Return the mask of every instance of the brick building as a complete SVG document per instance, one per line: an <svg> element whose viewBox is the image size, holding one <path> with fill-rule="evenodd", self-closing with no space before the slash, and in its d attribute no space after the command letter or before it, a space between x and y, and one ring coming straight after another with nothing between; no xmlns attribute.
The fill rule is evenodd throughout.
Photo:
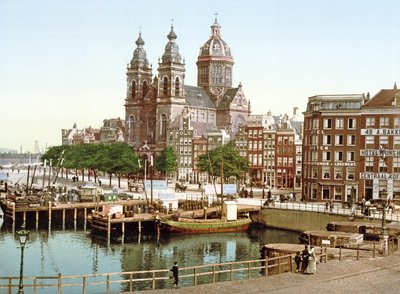
<svg viewBox="0 0 400 294"><path fill-rule="evenodd" d="M383 191L388 192L388 197L400 197L400 91L395 83L393 89L383 89L376 94L373 98L366 102L362 110L360 130L360 148L359 152L360 156L360 194L367 199L378 199Z"/></svg>
<svg viewBox="0 0 400 294"><path fill-rule="evenodd" d="M303 190L303 195L306 199L318 201L332 199L343 202L358 199L359 191L359 176L358 171L360 167L359 156L361 109L366 101L364 94L350 94L348 95L321 95L310 97L308 100L307 108L304 114L304 126L302 170L303 172L302 180Z"/></svg>

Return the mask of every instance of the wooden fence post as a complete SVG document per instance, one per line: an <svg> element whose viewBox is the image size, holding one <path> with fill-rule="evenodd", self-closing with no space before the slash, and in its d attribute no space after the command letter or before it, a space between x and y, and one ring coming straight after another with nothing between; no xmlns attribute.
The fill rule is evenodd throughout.
<svg viewBox="0 0 400 294"><path fill-rule="evenodd" d="M216 283L215 272L215 266L212 267L213 277L213 283Z"/></svg>
<svg viewBox="0 0 400 294"><path fill-rule="evenodd" d="M373 258L375 258L375 239L373 242Z"/></svg>
<svg viewBox="0 0 400 294"><path fill-rule="evenodd" d="M61 273L58 273L58 294L61 294L62 290L62 278Z"/></svg>
<svg viewBox="0 0 400 294"><path fill-rule="evenodd" d="M86 292L86 275L83 275L82 278L82 294L85 294Z"/></svg>
<svg viewBox="0 0 400 294"><path fill-rule="evenodd" d="M265 261L265 275L268 276L269 262L268 257L266 254Z"/></svg>
<svg viewBox="0 0 400 294"><path fill-rule="evenodd" d="M359 244L357 244L357 258L355 259L359 260Z"/></svg>

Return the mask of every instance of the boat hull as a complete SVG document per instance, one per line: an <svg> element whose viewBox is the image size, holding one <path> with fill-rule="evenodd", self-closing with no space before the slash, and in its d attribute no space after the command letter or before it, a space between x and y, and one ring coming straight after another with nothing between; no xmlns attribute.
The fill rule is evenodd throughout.
<svg viewBox="0 0 400 294"><path fill-rule="evenodd" d="M232 221L228 221L218 220L219 221L211 220L199 220L197 219L188 221L188 220L183 221L181 220L177 221L169 220L163 220L161 225L162 230L171 233L184 233L188 234L203 233L217 233L234 232L238 232L247 230L252 221L248 218L244 219L240 219Z"/></svg>

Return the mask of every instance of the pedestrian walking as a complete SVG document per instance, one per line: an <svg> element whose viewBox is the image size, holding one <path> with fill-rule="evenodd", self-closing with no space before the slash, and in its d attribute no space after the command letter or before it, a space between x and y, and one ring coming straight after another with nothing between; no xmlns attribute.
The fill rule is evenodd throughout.
<svg viewBox="0 0 400 294"><path fill-rule="evenodd" d="M296 265L296 273L300 271L300 266L302 259L300 253L300 252L299 250L296 254L295 258L294 258Z"/></svg>
<svg viewBox="0 0 400 294"><path fill-rule="evenodd" d="M174 264L170 270L172 272L174 280L173 285L177 285L175 286L178 287L179 277L179 269L177 263L178 262L174 262Z"/></svg>
<svg viewBox="0 0 400 294"><path fill-rule="evenodd" d="M305 249L302 252L301 259L302 257L302 267L301 267L303 274L306 270L308 265L308 260L310 255L309 252L308 247L309 246L305 245Z"/></svg>
<svg viewBox="0 0 400 294"><path fill-rule="evenodd" d="M313 245L311 245L308 253L309 253L307 266L303 272L305 274L314 274L316 271L316 256L315 249Z"/></svg>

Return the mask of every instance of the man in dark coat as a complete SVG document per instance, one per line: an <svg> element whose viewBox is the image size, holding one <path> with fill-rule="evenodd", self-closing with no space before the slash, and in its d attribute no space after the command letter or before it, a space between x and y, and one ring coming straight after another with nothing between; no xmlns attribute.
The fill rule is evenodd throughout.
<svg viewBox="0 0 400 294"><path fill-rule="evenodd" d="M305 245L305 249L302 252L301 259L302 257L302 272L304 272L308 265L309 252L308 247L309 246Z"/></svg>
<svg viewBox="0 0 400 294"><path fill-rule="evenodd" d="M174 262L174 264L170 270L171 272L172 270L174 281L173 285L177 285L175 286L178 287L179 277L179 269L177 263L178 262Z"/></svg>

